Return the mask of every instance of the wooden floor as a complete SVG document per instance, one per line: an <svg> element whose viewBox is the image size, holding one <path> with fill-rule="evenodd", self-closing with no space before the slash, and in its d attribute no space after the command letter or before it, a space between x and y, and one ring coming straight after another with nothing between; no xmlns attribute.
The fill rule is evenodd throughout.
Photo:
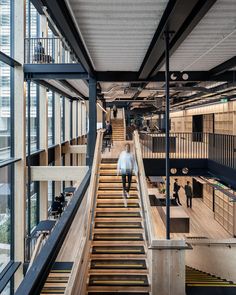
<svg viewBox="0 0 236 295"><path fill-rule="evenodd" d="M192 209L188 208L186 204L186 199L183 192L180 192L179 194L182 205L182 207L189 216L190 218L190 232L185 234L181 233L177 234L177 233L171 235L172 238L176 238L199 237L204 237L214 239L227 239L232 237L214 218L214 213L205 205L201 199L197 198L193 198ZM165 238L165 226L158 212L156 207L152 207L152 217L155 224L155 232L157 237Z"/></svg>
<svg viewBox="0 0 236 295"><path fill-rule="evenodd" d="M214 213L203 203L202 199L198 198L193 198L192 209L187 208L186 202L186 198L183 191L179 193L182 206L187 213L190 217L190 233L184 235L187 237L193 237L198 236L205 237L213 239L227 239L232 237L214 218ZM182 236L179 234L172 234L173 237Z"/></svg>

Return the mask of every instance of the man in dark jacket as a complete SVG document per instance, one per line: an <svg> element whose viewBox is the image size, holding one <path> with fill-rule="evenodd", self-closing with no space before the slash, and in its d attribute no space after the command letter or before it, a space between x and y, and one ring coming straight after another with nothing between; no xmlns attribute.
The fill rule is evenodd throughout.
<svg viewBox="0 0 236 295"><path fill-rule="evenodd" d="M63 210L62 211L62 206L59 198L56 196L54 202L52 203L51 208L52 214L57 215L55 214L61 215L61 214Z"/></svg>
<svg viewBox="0 0 236 295"><path fill-rule="evenodd" d="M180 185L178 183L178 179L175 179L174 186L174 190L173 188L174 193L173 195L175 199L176 203L176 204L181 205L182 205L180 202L179 195L178 193L180 189Z"/></svg>
<svg viewBox="0 0 236 295"><path fill-rule="evenodd" d="M111 137L112 133L112 126L110 122L108 120L106 123L106 128L104 136L105 135L110 135Z"/></svg>
<svg viewBox="0 0 236 295"><path fill-rule="evenodd" d="M187 183L184 188L186 197L187 204L187 208L188 207L192 208L192 189L190 185L190 183L188 180Z"/></svg>

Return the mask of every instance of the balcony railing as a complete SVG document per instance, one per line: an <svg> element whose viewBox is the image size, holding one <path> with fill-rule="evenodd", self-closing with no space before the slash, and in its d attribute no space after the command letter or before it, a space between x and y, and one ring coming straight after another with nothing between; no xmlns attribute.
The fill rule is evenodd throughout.
<svg viewBox="0 0 236 295"><path fill-rule="evenodd" d="M228 167L236 169L236 136L234 135L215 134L207 133L172 133L171 131L169 145L170 143L170 159L207 159L212 160L218 163ZM140 138L143 158L149 158L158 159L165 158L165 133L144 133L140 132Z"/></svg>
<svg viewBox="0 0 236 295"><path fill-rule="evenodd" d="M216 134L209 134L209 159L214 161L225 166L236 169L236 136L232 135Z"/></svg>
<svg viewBox="0 0 236 295"><path fill-rule="evenodd" d="M206 133L170 133L170 142L169 140L170 148L170 158L208 158L208 151L209 135ZM140 133L141 144L142 150L143 158L166 158L165 151L165 133Z"/></svg>
<svg viewBox="0 0 236 295"><path fill-rule="evenodd" d="M25 38L25 63L30 64L38 64L45 63L43 64L54 63L77 63L78 61L75 55L63 40L59 38Z"/></svg>

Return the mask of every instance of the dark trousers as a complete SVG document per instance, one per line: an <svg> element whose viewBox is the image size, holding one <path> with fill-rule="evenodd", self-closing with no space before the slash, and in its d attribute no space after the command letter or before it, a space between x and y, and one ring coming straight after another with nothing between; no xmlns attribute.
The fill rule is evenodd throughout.
<svg viewBox="0 0 236 295"><path fill-rule="evenodd" d="M126 171L126 173L122 173L122 179L123 191L125 191L129 192L131 186L132 176L132 171ZM126 181L128 182L128 186L126 188Z"/></svg>
<svg viewBox="0 0 236 295"><path fill-rule="evenodd" d="M181 205L179 197L178 192L175 192L174 195L175 200L177 204Z"/></svg>
<svg viewBox="0 0 236 295"><path fill-rule="evenodd" d="M192 207L192 196L186 196L187 198L187 207L193 208Z"/></svg>

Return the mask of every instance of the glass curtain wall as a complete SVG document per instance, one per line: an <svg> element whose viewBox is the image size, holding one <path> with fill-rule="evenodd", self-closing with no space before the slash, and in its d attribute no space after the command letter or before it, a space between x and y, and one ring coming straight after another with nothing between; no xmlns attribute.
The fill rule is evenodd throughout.
<svg viewBox="0 0 236 295"><path fill-rule="evenodd" d="M13 249L14 239L13 241L14 234L13 230L14 202L14 164L10 163L5 166L0 167L0 279L3 270L14 256ZM10 160L14 157L13 122L13 115L14 93L13 88L14 84L14 73L13 68L3 62L0 62L0 164L6 160ZM14 0L0 0L0 51L9 57L14 58L13 41L13 25L12 27ZM10 285L9 283L1 294L7 295L10 294Z"/></svg>
<svg viewBox="0 0 236 295"><path fill-rule="evenodd" d="M12 136L12 100L13 100L12 96L11 87L13 80L13 75L11 67L4 63L0 61L0 161L3 160L8 159L13 156L12 151L13 147ZM0 51L9 56L13 57L13 51L11 46L13 37L12 30L12 25L11 25L13 9L13 0L0 0Z"/></svg>
<svg viewBox="0 0 236 295"><path fill-rule="evenodd" d="M27 206L26 213L26 222L28 234L30 234L30 233L38 223L39 221L39 183L37 182L31 182L30 189L30 208L28 202L28 197L26 200L26 208ZM30 227L29 225L30 223Z"/></svg>
<svg viewBox="0 0 236 295"><path fill-rule="evenodd" d="M54 93L52 91L48 91L48 124L48 146L50 146L54 144Z"/></svg>
<svg viewBox="0 0 236 295"><path fill-rule="evenodd" d="M13 100L11 88L11 82L13 78L12 75L12 71L10 67L2 62L0 62L0 161L3 160L9 159L12 155L13 144L12 139L12 114L13 110L12 105L12 100Z"/></svg>
<svg viewBox="0 0 236 295"><path fill-rule="evenodd" d="M60 98L60 102L61 118L61 142L64 142L65 138L65 98L61 96Z"/></svg>
<svg viewBox="0 0 236 295"><path fill-rule="evenodd" d="M55 187L55 181L48 181L48 210L51 206L53 201L54 201ZM47 166L54 166L55 164L56 163L52 162Z"/></svg>
<svg viewBox="0 0 236 295"><path fill-rule="evenodd" d="M39 86L33 83L31 83L30 88L30 147L31 152L33 152L39 149ZM27 83L26 100L26 152L28 152L28 85Z"/></svg>
<svg viewBox="0 0 236 295"><path fill-rule="evenodd" d="M12 223L13 215L13 169L14 169L13 165L9 165L0 169L0 273L12 258L11 246L13 243L13 221Z"/></svg>

